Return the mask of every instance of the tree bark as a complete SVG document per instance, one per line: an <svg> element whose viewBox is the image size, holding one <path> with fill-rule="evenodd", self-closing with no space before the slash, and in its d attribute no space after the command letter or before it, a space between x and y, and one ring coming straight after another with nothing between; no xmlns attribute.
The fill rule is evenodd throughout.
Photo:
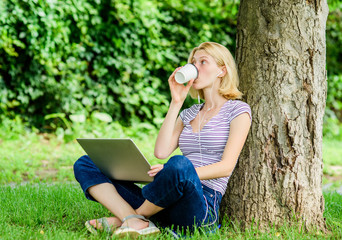
<svg viewBox="0 0 342 240"><path fill-rule="evenodd" d="M323 217L324 205L324 199L322 195L322 179L323 171L322 148L322 129L327 89L325 28L328 12L328 6L326 0L287 1L281 0L241 0L238 17L236 62L238 66L240 81L240 88L244 94L244 100L251 106L253 117L252 127L236 167L229 181L227 191L223 199L221 211L231 218L242 222L244 227L249 226L253 221L258 222L260 228L266 228L271 224L279 226L295 218L308 229L315 227L325 231L326 225Z"/></svg>

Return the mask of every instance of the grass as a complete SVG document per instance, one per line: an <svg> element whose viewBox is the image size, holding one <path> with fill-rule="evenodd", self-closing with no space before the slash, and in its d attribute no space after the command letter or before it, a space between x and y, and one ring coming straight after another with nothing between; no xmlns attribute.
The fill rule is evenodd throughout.
<svg viewBox="0 0 342 240"><path fill-rule="evenodd" d="M26 181L33 183L43 182L68 181L73 181L74 179L72 168L73 163L82 155L86 153L83 150L75 140L66 143L61 139L54 135L46 134L27 133L24 135L15 135L18 137L2 140L0 138L0 156L3 156L0 160L0 184L5 184L10 182L19 183ZM323 161L324 163L323 172L325 176L323 179L323 184L327 184L332 183L332 187L337 188L342 185L342 142L334 140L323 139ZM134 133L129 135L122 133L119 137L132 137L136 143L151 164L161 163L164 162L154 157L153 152L154 145L157 133L148 134L143 137L137 137ZM111 135L106 135L103 137L118 137L113 134ZM174 154L182 154L178 148ZM93 137L95 136L81 135L81 137Z"/></svg>
<svg viewBox="0 0 342 240"><path fill-rule="evenodd" d="M72 165L84 152L75 140L65 142L64 136L24 131L20 129L16 132L5 132L0 128L0 185L0 216L2 220L0 224L0 240L7 239L107 239L105 234L96 236L89 234L84 227L84 221L91 219L111 215L105 208L98 204L85 199L81 190L73 177ZM282 239L342 239L342 196L333 191L342 187L342 142L334 140L324 139L323 144L324 173L323 184L329 186L329 190L324 192L325 204L325 210L324 214L330 233L326 235L316 232L305 233L286 224L279 228L272 227L268 232L262 232L255 226L243 231L234 223L227 220L220 231L208 236L196 232L191 239L273 239L277 238ZM94 132L82 133L72 138L81 137L132 137L152 165L160 162L153 154L153 149L157 133L152 130L148 133L143 133L137 128L132 128L125 132L105 127L94 126ZM164 232L157 238L162 239L173 239L170 235ZM180 154L179 149L174 154Z"/></svg>
<svg viewBox="0 0 342 240"><path fill-rule="evenodd" d="M336 165L334 166L340 165L341 167L342 163L342 141L340 141L332 139L323 139L323 159L325 164L330 165Z"/></svg>
<svg viewBox="0 0 342 240"><path fill-rule="evenodd" d="M0 160L0 183L5 183L12 182L19 183L23 181L28 181L34 183L43 182L66 181L70 181L74 180L72 168L74 162L85 153L76 140L66 143L54 135L48 134L41 134L29 133L26 135L20 135L16 138L3 141L0 140L0 154L2 157ZM124 135L120 137L132 137L136 143L151 164L154 164L162 162L153 156L153 151L156 135L148 135L143 139L128 135ZM116 137L115 135L107 136L108 137ZM180 154L179 149L177 154Z"/></svg>
<svg viewBox="0 0 342 240"><path fill-rule="evenodd" d="M0 239L105 239L108 237L104 234L96 236L88 233L84 227L84 222L95 217L110 216L109 212L99 204L91 201L86 200L80 188L76 182L65 183L49 184L45 183L17 185L15 186L2 186L0 189L1 200L0 205L0 217L2 220L0 226ZM304 233L296 228L285 225L279 228L272 228L266 232L262 232L255 226L243 231L232 222L227 222L221 230L210 235L206 235L196 232L192 239L272 239L276 238L285 239L325 239L329 238L333 239L337 239L342 236L342 207L340 203L342 202L342 196L334 192L328 192L323 194L326 200L326 207L324 215L326 217L328 226L334 231L329 235L324 235L319 232ZM171 235L163 231L158 237L158 239L172 239ZM143 239L156 239L152 237Z"/></svg>

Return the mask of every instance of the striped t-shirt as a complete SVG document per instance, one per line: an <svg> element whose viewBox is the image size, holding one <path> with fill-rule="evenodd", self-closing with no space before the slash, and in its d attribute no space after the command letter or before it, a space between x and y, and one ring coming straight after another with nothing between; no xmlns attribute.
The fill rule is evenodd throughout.
<svg viewBox="0 0 342 240"><path fill-rule="evenodd" d="M247 103L237 100L227 100L221 108L218 114L212 118L205 124L200 133L194 133L190 123L197 115L200 109L203 107L204 103L200 104L196 104L184 110L180 113L180 117L183 123L184 127L179 138L179 146L182 153L185 156L192 162L195 168L215 163L221 161L224 149L228 139L231 121L240 114L247 112L251 116L251 111L250 107ZM220 192L224 195L228 183L229 177L224 177L208 180L201 180L202 184L208 187Z"/></svg>

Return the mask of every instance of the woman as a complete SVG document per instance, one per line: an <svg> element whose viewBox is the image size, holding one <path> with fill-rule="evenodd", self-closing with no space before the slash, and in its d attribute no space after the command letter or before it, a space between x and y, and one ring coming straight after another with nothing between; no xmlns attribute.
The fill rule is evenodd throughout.
<svg viewBox="0 0 342 240"><path fill-rule="evenodd" d="M157 220L161 225L191 230L194 226L201 227L214 226L218 221L219 207L222 197L225 193L228 180L234 169L239 155L247 137L251 123L251 111L249 105L236 99L241 98L242 94L238 89L238 75L234 60L228 49L218 43L206 42L193 49L187 62L194 64L198 69L198 78L190 80L186 86L177 83L174 78L175 73L181 68L176 69L168 79L172 98L168 112L157 137L154 154L158 159L167 159L178 146L182 152L184 156L172 156L166 164L153 165L148 173L155 180L141 189L131 182L118 181L109 179L99 171L87 155L82 157L74 164L75 175L88 199L97 201L107 208L115 216L87 221L86 226L92 233L100 229L111 232L115 235L148 235L160 232L149 219ZM192 97L205 99L205 103L194 105L178 114L189 91Z"/></svg>

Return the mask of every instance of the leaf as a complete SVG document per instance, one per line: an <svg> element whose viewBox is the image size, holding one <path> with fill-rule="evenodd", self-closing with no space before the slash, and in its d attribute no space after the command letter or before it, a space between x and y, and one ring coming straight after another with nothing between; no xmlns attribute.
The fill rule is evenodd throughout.
<svg viewBox="0 0 342 240"><path fill-rule="evenodd" d="M113 120L111 116L109 114L101 112L96 112L92 114L93 117L101 121L106 122L112 122Z"/></svg>
<svg viewBox="0 0 342 240"><path fill-rule="evenodd" d="M83 114L74 114L69 116L72 121L74 122L78 122L82 123L86 121L86 116Z"/></svg>

